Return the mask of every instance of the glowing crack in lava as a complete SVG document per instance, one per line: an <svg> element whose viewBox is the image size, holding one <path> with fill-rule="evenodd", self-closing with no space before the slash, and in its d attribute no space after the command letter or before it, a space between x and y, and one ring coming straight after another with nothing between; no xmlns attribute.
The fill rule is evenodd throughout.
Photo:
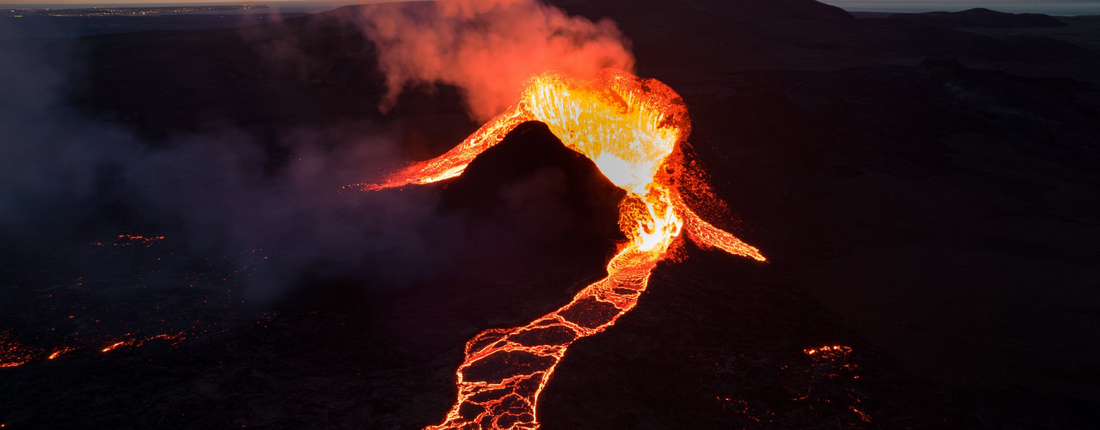
<svg viewBox="0 0 1100 430"><path fill-rule="evenodd" d="M704 221L684 203L665 165L673 152L690 134L690 120L680 96L658 80L638 78L623 71L603 70L594 81L580 80L552 72L531 78L522 92L520 101L479 129L458 146L438 158L417 163L362 188L369 191L418 184L428 184L459 176L474 158L503 139L515 126L528 121L542 121L568 147L588 157L611 182L628 192L620 204L620 228L627 238L607 266L607 277L581 290L569 304L522 327L485 330L466 343L465 359L457 371L458 399L442 423L428 429L537 429L537 399L569 346L578 339L604 331L635 306L641 293L645 290L653 268L660 262L683 231L702 248L717 248L733 254L766 261L757 249Z"/></svg>

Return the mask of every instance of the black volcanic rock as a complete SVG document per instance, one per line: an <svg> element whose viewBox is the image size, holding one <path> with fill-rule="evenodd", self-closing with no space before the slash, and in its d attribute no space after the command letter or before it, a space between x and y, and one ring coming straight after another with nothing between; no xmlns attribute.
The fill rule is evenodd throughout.
<svg viewBox="0 0 1100 430"><path fill-rule="evenodd" d="M889 19L914 23L947 27L998 28L1003 29L1018 28L1065 27L1069 25L1057 19L1045 14L1032 14L1028 13L1016 14L999 12L983 8L977 8L958 12L905 13L892 15Z"/></svg>
<svg viewBox="0 0 1100 430"><path fill-rule="evenodd" d="M625 194L602 174L591 160L568 148L543 123L529 122L517 126L502 142L478 156L463 173L444 189L441 203L443 212L463 214L482 240L510 243L533 248L588 250L602 256L615 240L622 237L618 227L618 203Z"/></svg>
<svg viewBox="0 0 1100 430"><path fill-rule="evenodd" d="M1096 246L1078 239L1097 235L1096 135L1100 134L1095 87L1063 78L1037 78L978 68L952 59L929 59L913 66L855 68L830 72L760 71L731 74L712 95L682 87L695 120L725 156L709 168L718 183L730 184L721 194L754 229L741 235L777 264L816 261L822 265L797 276L791 267L779 271L794 277L827 308L848 316L877 344L885 346L913 372L944 383L977 387L979 403L996 401L999 423L987 426L1026 428L1057 416L1070 429L1092 420L1078 404L1096 404L1095 376L1086 370L1095 366L1096 346L1079 344L1075 339L1096 337L1095 328L1069 323L1079 314L1058 312L1071 301L1095 310ZM997 301L1006 294L1027 296L1026 302Z"/></svg>

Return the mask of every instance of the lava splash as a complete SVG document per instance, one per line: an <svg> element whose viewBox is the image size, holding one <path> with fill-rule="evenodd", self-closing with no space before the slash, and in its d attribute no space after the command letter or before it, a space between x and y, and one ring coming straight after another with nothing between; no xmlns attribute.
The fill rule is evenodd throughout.
<svg viewBox="0 0 1100 430"><path fill-rule="evenodd" d="M362 185L368 191L437 182L460 176L471 161L487 149L499 143L515 126L528 121L541 121L569 148L588 157L611 182L628 192L620 204L619 226L627 238L607 266L607 277L582 289L569 304L524 326L484 331L465 344L465 359L457 371L458 398L442 423L428 429L538 429L537 400L569 346L578 339L604 331L635 306L657 264L664 259L683 232L702 248L717 248L732 254L765 261L759 250L703 220L687 206L675 184L691 180L669 163L670 157L690 134L690 118L681 97L665 84L653 79L641 79L627 72L605 69L594 80L579 80L552 71L532 78L527 83L518 102L493 119L452 150L439 157L414 164L384 177L381 181Z"/></svg>

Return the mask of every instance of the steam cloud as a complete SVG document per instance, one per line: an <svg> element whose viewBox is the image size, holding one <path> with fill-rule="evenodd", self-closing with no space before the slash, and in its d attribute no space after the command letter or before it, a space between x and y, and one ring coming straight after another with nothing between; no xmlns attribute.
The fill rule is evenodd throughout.
<svg viewBox="0 0 1100 430"><path fill-rule="evenodd" d="M386 125L356 123L321 128L304 126L289 127L269 138L232 125L209 126L197 132L176 133L159 142L149 142L124 125L95 118L68 104L69 85L85 78L84 58L78 46L62 45L48 56L32 49L0 48L0 78L12 88L0 101L0 258L9 263L2 267L6 282L19 282L19 261L48 261L61 273L90 271L80 259L53 259L55 251L123 234L166 235L165 246L199 255L217 255L225 251L262 248L277 262L248 278L244 294L252 303L279 299L306 277L321 280L348 276L369 277L382 287L399 286L427 273L448 250L441 246L427 252L425 233L449 221L434 214L436 197L429 192L374 194L340 191L342 186L363 180L363 173L396 163L396 139Z"/></svg>
<svg viewBox="0 0 1100 430"><path fill-rule="evenodd" d="M599 69L608 67L632 71L635 61L627 41L612 21L605 19L595 22L582 17L569 16L562 10L535 0L459 0L433 3L408 3L400 7L368 8L363 15L363 31L379 48L379 67L387 79L387 92L380 108L388 110L407 86L442 83L456 86L463 90L469 112L474 119L485 122L515 102L524 81L533 75L554 69L581 78L592 77Z"/></svg>
<svg viewBox="0 0 1100 430"><path fill-rule="evenodd" d="M165 235L168 243L201 255L229 250L264 248L279 262L248 279L245 292L250 300L278 299L308 278L366 277L382 287L398 286L425 277L464 246L478 246L513 234L462 225L466 221L437 212L437 196L429 190L388 193L339 192L342 186L367 180L370 173L401 163L395 130L385 124L355 124L285 129L271 135L222 123L150 142L122 122L105 121L69 104L73 86L87 79L87 60L79 43L68 46L59 39L49 53L11 45L0 48L0 79L9 89L0 102L0 259L44 260L55 249L127 233ZM593 22L532 0L465 0L448 2L416 2L368 7L350 23L377 45L378 65L388 81L382 107L391 106L409 86L447 84L463 90L471 117L485 120L512 104L527 77L552 69L586 77L607 66L631 71L635 61L618 28L610 21ZM281 31L252 46L276 66L309 68L313 59L301 53L294 31ZM543 179L521 188L509 189L508 202L526 202L524 195L553 195L562 179ZM56 265L82 264L77 261L57 260ZM570 219L566 212L552 219Z"/></svg>

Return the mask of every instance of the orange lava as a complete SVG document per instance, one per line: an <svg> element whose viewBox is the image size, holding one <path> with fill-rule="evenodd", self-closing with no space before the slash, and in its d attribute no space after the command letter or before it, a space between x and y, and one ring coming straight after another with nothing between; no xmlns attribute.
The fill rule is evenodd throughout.
<svg viewBox="0 0 1100 430"><path fill-rule="evenodd" d="M56 350L50 354L47 358L49 360L53 360L64 354L75 350L80 348L72 347L63 347Z"/></svg>
<svg viewBox="0 0 1100 430"><path fill-rule="evenodd" d="M415 164L391 174L376 183L361 185L368 191L436 182L460 176L473 158L498 143L519 124L529 121L543 122L569 148L590 158L610 181L628 193L620 204L620 228L628 239L607 265L607 277L581 290L569 304L522 327L485 330L466 344L465 359L457 371L458 398L442 423L427 429L538 429L537 400L569 346L578 339L596 334L615 324L618 318L635 307L653 270L684 231L699 246L766 261L760 251L703 220L685 204L669 175L660 173L675 166L666 165L672 153L691 134L687 108L678 94L658 80L639 78L623 71L603 70L594 81L580 80L552 72L533 77L527 84L519 101L450 151L440 157Z"/></svg>
<svg viewBox="0 0 1100 430"><path fill-rule="evenodd" d="M152 246L155 243L166 238L163 236L145 236L137 235L121 234L113 241L112 246L122 246L143 245L148 248ZM106 246L102 241L95 241L90 243L92 246Z"/></svg>
<svg viewBox="0 0 1100 430"><path fill-rule="evenodd" d="M127 246L133 244L141 244L149 247L156 242L164 239L164 236L152 236L146 237L146 236L122 234L117 237L122 240L116 242L116 247L121 242L120 246Z"/></svg>
<svg viewBox="0 0 1100 430"><path fill-rule="evenodd" d="M35 351L22 345L15 340L11 338L9 334L5 332L0 332L0 368L8 368L20 366L32 360L35 355Z"/></svg>
<svg viewBox="0 0 1100 430"><path fill-rule="evenodd" d="M856 413L860 418L862 421L870 423L871 419L869 415L858 409L853 406L849 406L849 409Z"/></svg>
<svg viewBox="0 0 1100 430"><path fill-rule="evenodd" d="M131 344L133 343L133 340L128 340L126 341L120 341L113 344L102 349L101 352L105 353L113 350L119 347Z"/></svg>
<svg viewBox="0 0 1100 430"><path fill-rule="evenodd" d="M824 357L842 356L851 353L851 347L835 345L833 346L823 346L818 348L806 349L804 351L807 355L814 356L816 355Z"/></svg>
<svg viewBox="0 0 1100 430"><path fill-rule="evenodd" d="M162 334L138 338L129 339L117 342L102 349L101 352L106 353L123 346L141 347L146 342L159 339L172 341L173 345L177 344L185 339L183 331L175 334Z"/></svg>

